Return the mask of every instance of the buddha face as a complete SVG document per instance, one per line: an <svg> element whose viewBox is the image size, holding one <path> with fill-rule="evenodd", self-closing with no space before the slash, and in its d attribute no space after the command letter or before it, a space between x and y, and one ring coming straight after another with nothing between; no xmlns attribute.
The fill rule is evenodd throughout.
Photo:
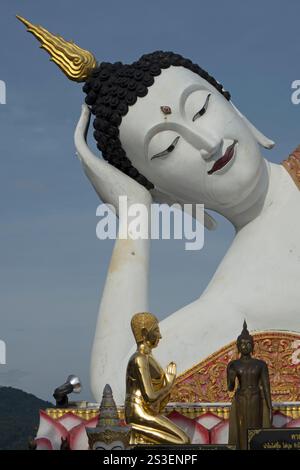
<svg viewBox="0 0 300 470"><path fill-rule="evenodd" d="M157 323L153 325L153 326L147 333L145 336L145 337L147 344L152 348L150 349L157 347L160 339L161 339L160 328L159 330L159 326Z"/></svg>
<svg viewBox="0 0 300 470"><path fill-rule="evenodd" d="M257 135L264 137L249 124L239 113L233 105L229 102L208 82L196 74L182 67L172 67L162 70L162 74L155 78L155 83L149 88L147 96L138 100L136 104L130 108L128 114L124 117L120 126L120 138L122 145L134 167L151 181L157 189L176 196L185 202L204 203L207 208L221 211L222 207L229 207L245 200L257 185L263 170L263 161L260 151Z"/></svg>
<svg viewBox="0 0 300 470"><path fill-rule="evenodd" d="M101 450L105 451L110 450L108 451L121 450L125 450L125 446L123 442L119 441L113 441L110 443L109 444L103 441L103 443L101 440L95 442L92 447L93 450Z"/></svg>
<svg viewBox="0 0 300 470"><path fill-rule="evenodd" d="M238 343L238 348L239 352L243 355L248 355L252 353L253 351L253 343L251 339L242 338Z"/></svg>

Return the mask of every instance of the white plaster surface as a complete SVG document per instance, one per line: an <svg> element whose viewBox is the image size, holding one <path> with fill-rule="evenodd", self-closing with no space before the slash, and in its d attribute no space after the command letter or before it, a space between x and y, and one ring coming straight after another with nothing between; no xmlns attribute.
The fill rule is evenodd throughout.
<svg viewBox="0 0 300 470"><path fill-rule="evenodd" d="M262 157L260 147L271 148L274 144L245 119L237 109L204 80L189 71L173 67L163 71L145 98L139 100L123 119L120 128L121 141L134 166L152 182L160 194L173 201L204 203L207 209L214 210L228 218L237 229L233 242L204 293L195 301L174 313L161 322L162 340L155 354L159 361L165 366L173 359L177 364L179 373L189 368L227 343L235 339L245 318L250 330L279 330L300 331L299 311L300 299L300 192L286 170L280 165L270 163ZM134 346L129 321L134 313L148 309L148 282L149 240L116 240L100 307L92 354L91 371L92 390L96 400L100 401L103 388L108 382L112 387L117 404L124 403L126 365ZM88 108L84 107L75 135L76 147L86 173L101 199L115 205L118 195L128 194L130 202L143 202L149 207L151 200L150 194L133 180L93 155L85 143L84 135L88 122ZM237 140L234 157L225 167L210 176L206 173L234 140ZM152 155L164 150L174 139L174 135L180 135L180 139L174 151L166 158L151 160ZM214 93L204 117L193 122L192 117L202 105L208 92ZM171 105L172 113L166 120L159 109L161 105Z"/></svg>

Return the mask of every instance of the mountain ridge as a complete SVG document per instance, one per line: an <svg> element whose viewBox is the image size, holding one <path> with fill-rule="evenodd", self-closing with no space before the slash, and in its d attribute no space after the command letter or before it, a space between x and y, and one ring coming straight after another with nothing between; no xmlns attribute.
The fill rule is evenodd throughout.
<svg viewBox="0 0 300 470"><path fill-rule="evenodd" d="M42 400L32 394L16 388L4 386L0 386L0 450L15 450L28 449L28 439L36 436L39 423L39 410L54 407L52 403Z"/></svg>

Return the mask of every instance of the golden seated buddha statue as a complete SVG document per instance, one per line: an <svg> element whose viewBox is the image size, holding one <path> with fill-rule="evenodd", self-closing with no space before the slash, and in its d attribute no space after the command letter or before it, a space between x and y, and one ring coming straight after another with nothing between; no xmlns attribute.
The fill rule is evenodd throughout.
<svg viewBox="0 0 300 470"><path fill-rule="evenodd" d="M161 337L157 318L150 313L145 312L136 314L132 317L131 324L131 328L137 344L137 350L130 358L127 368L126 381L125 418L127 424L132 425L131 444L189 444L189 437L177 426L166 417L162 415L163 410L168 402L171 390L175 382L176 374L176 365L171 361L165 372L152 355L152 349L157 346Z"/></svg>

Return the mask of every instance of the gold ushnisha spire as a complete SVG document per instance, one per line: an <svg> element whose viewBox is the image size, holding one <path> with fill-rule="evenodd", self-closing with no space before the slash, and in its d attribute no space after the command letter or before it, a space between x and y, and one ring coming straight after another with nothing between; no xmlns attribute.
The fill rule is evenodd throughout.
<svg viewBox="0 0 300 470"><path fill-rule="evenodd" d="M96 60L92 53L79 47L72 41L66 41L61 36L55 35L49 32L44 28L38 25L34 25L22 17L17 15L17 18L26 26L28 31L34 35L41 43L41 48L45 49L50 54L52 62L53 60L69 79L78 82L84 82L90 73L97 65Z"/></svg>

